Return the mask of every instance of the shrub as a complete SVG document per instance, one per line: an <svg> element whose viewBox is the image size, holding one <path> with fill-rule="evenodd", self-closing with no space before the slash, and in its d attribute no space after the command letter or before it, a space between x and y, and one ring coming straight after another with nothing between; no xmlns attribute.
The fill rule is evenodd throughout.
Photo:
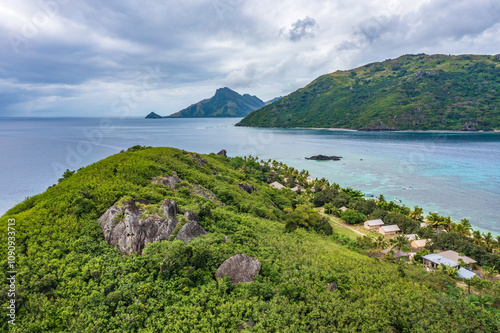
<svg viewBox="0 0 500 333"><path fill-rule="evenodd" d="M361 223L367 220L367 217L363 214L355 210L347 210L341 214L341 217L346 223L351 224L356 224Z"/></svg>

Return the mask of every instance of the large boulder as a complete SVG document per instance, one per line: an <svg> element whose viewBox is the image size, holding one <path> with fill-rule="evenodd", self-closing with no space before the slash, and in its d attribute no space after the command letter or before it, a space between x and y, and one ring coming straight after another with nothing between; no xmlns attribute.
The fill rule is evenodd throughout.
<svg viewBox="0 0 500 333"><path fill-rule="evenodd" d="M261 262L253 257L243 254L237 254L224 261L217 270L215 275L216 279L219 278L223 278L228 275L233 285L240 283L244 283L253 281L256 275L260 272L261 266Z"/></svg>
<svg viewBox="0 0 500 333"><path fill-rule="evenodd" d="M256 188L250 184L246 183L239 183L238 186L244 191L250 194L251 193L257 190L257 188Z"/></svg>
<svg viewBox="0 0 500 333"><path fill-rule="evenodd" d="M224 149L223 149L216 154L218 155L222 155L226 157L227 157L227 151Z"/></svg>
<svg viewBox="0 0 500 333"><path fill-rule="evenodd" d="M178 212L177 205L175 201L171 199L165 199L162 203L161 208L163 211L164 215L168 218L176 218Z"/></svg>
<svg viewBox="0 0 500 333"><path fill-rule="evenodd" d="M195 221L189 221L180 229L176 237L175 236L175 240L181 240L184 242L188 242L194 238L198 237L199 236L207 234L207 232Z"/></svg>
<svg viewBox="0 0 500 333"><path fill-rule="evenodd" d="M199 219L196 213L192 211L188 211L184 213L184 217L189 221L194 221L198 222L199 220Z"/></svg>
<svg viewBox="0 0 500 333"><path fill-rule="evenodd" d="M130 202L124 203L122 207L113 206L106 211L99 219L99 224L102 230L105 241L112 246L116 247L122 254L128 255L134 253L141 254L146 244L163 240L168 240L177 225L178 221L172 218L164 218L157 215L149 216L142 220L142 215L145 211L136 204L148 204L148 202L143 200L131 200Z"/></svg>
<svg viewBox="0 0 500 333"><path fill-rule="evenodd" d="M174 173L174 176L170 176L166 175L154 178L153 181L153 183L157 184L161 184L163 185L171 188L174 189L176 188L176 184L181 183L183 180L178 177L177 178L177 173L172 172Z"/></svg>

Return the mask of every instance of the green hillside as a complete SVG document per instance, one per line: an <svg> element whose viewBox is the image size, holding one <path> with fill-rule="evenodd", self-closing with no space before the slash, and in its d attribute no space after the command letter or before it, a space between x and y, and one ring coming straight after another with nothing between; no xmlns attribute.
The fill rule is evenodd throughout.
<svg viewBox="0 0 500 333"><path fill-rule="evenodd" d="M251 113L237 125L244 126L281 127L346 128L368 130L489 130L500 129L500 56L466 55L454 56L417 54L419 55L405 55L395 59L369 64L349 71L339 71L319 77L308 85L270 105Z"/></svg>
<svg viewBox="0 0 500 333"><path fill-rule="evenodd" d="M500 300L463 295L456 287L456 281L442 273L428 273L421 266L398 263L393 259L383 260L364 249L367 237L354 240L333 233L329 222L312 207L332 202L338 206L346 204L366 213L403 217L404 228L419 228L420 222L409 220L399 213L406 210L390 202L377 209L374 201L359 198L359 192L329 184L324 180L306 181L307 174L275 162L259 162L252 158L230 158L220 155L199 155L176 149L133 147L127 151L107 158L73 173L68 171L58 184L12 208L0 220L2 281L6 281L13 269L17 270L15 299L10 296L6 283L0 293L0 303L3 310L0 332L236 332L243 321L256 324L249 332L496 332L500 327L496 308ZM160 206L164 199L174 199L181 214L191 211L198 215L200 224L208 233L189 242L168 240L151 243L139 254L124 255L104 241L98 220L114 203L118 206L132 199L140 199L144 218L161 216ZM260 260L262 268L253 282L232 285L228 278L215 280L214 274L223 261L236 254L245 254ZM278 190L270 187L268 181L285 182L286 177L289 185L301 184L308 189L302 195L286 189ZM13 298L16 305L16 326L7 324L6 309ZM15 238L15 267L9 266L7 236ZM181 180L172 188L154 180L166 175L175 175ZM14 221L15 236L7 235L7 224ZM310 192L313 183L317 194Z"/></svg>

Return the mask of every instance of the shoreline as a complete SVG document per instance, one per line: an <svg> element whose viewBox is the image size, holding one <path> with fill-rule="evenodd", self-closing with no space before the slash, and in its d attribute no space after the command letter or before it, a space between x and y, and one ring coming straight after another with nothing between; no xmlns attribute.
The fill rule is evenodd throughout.
<svg viewBox="0 0 500 333"><path fill-rule="evenodd" d="M481 131L472 131L450 130L392 130L388 129L384 130L362 129L336 128L329 128L307 127L273 127L251 126L241 125L235 124L234 127L242 127L264 129L271 129L302 130L323 130L334 131L357 132L384 132L407 133L433 133L456 134L479 134L477 133L486 134L500 134L500 129L497 129L489 131L479 130Z"/></svg>

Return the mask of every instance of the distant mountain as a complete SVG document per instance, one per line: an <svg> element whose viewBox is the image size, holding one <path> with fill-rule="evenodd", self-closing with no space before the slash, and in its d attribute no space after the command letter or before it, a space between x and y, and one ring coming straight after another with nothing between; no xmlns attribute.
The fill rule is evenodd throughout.
<svg viewBox="0 0 500 333"><path fill-rule="evenodd" d="M270 100L265 102L265 105L268 105L273 103L277 101L282 98L284 97L282 96L278 97L276 97Z"/></svg>
<svg viewBox="0 0 500 333"><path fill-rule="evenodd" d="M145 117L147 119L152 119L163 118L163 117L159 115L154 112L152 112Z"/></svg>
<svg viewBox="0 0 500 333"><path fill-rule="evenodd" d="M347 128L365 130L463 130L467 131L500 129L500 55L493 56L477 55L462 55L456 56L416 54L418 55L405 55L398 58L370 64L347 71L339 71L321 76L305 87L285 97L250 114L240 122L238 126L281 127Z"/></svg>
<svg viewBox="0 0 500 333"><path fill-rule="evenodd" d="M241 95L227 87L218 89L212 98L203 100L167 117L243 117L247 115L251 112L264 106L266 104L257 97L247 94Z"/></svg>

